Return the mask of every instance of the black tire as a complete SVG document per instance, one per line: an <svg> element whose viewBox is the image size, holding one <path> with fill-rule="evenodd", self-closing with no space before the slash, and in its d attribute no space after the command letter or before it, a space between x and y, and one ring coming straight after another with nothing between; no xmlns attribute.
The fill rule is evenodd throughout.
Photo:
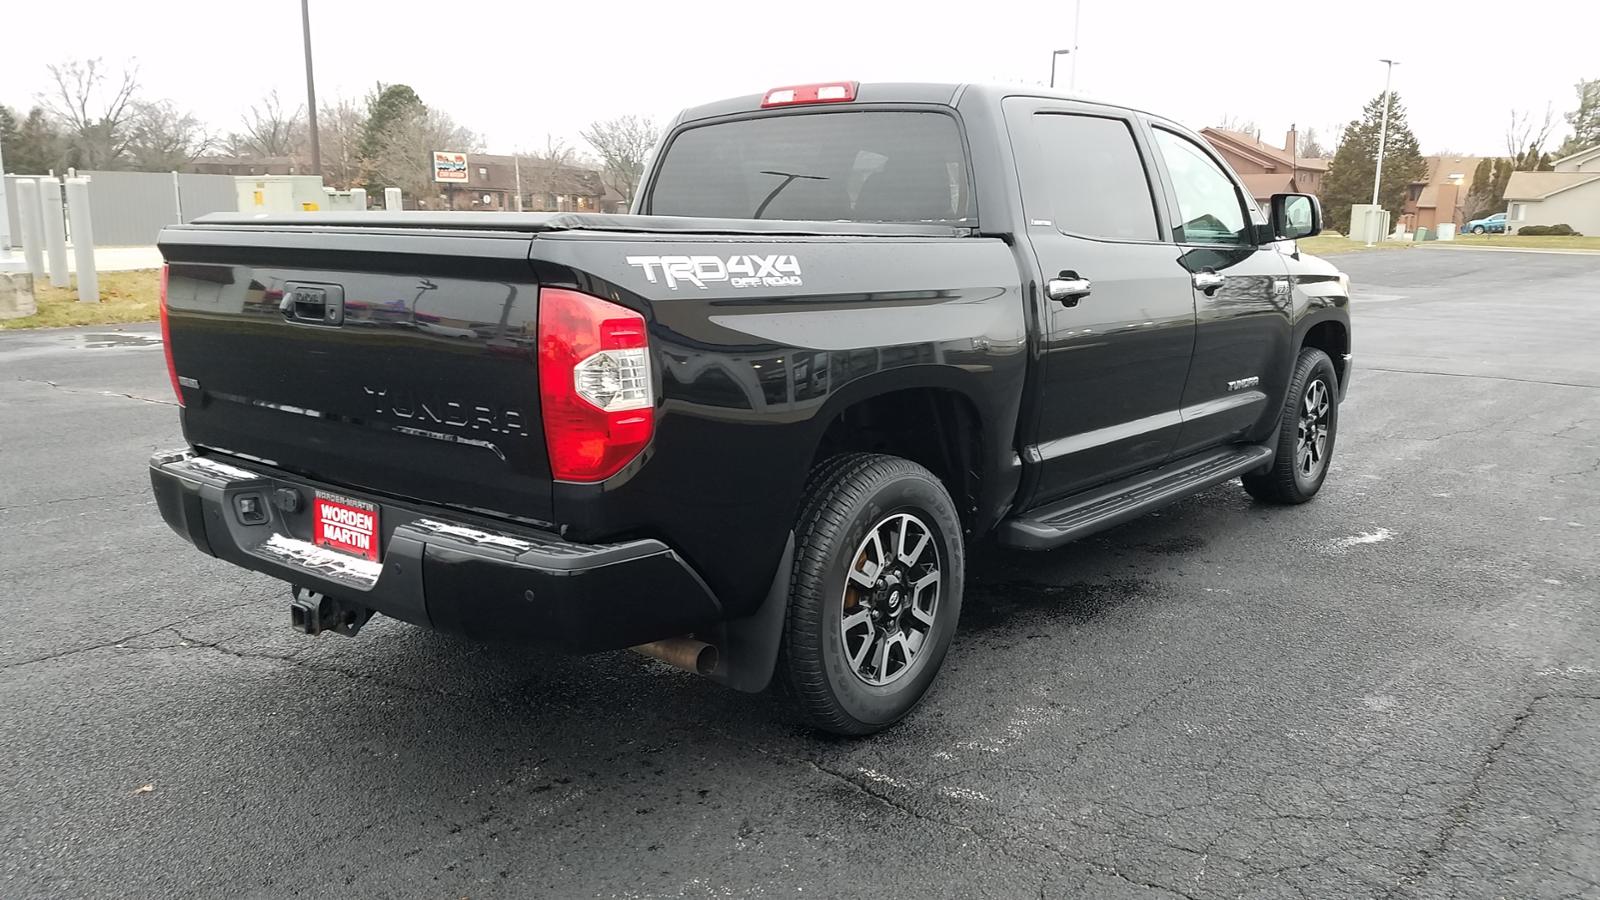
<svg viewBox="0 0 1600 900"><path fill-rule="evenodd" d="M878 732L902 719L918 704L935 679L953 637L960 614L964 569L964 548L958 512L942 483L925 468L899 457L854 452L831 458L814 468L797 525L791 592L777 672L811 726L834 734L863 735ZM875 592L850 579L852 565L860 573L871 570L857 550L895 520L917 545L923 565L916 580L926 579L928 550L941 577L932 583L934 599L928 604L932 622L912 621L910 606L929 600L925 589L901 591ZM863 624L868 642L901 634L901 622L907 623L897 650L902 663L888 683L871 684L873 674L852 666L843 625L846 603L852 603L856 616L897 608L880 628L877 619ZM896 571L903 561L898 553L875 573L898 586L911 570ZM922 637L910 659L909 636L918 628ZM885 651L884 672L892 670L895 650ZM862 651L865 669L874 670L874 654ZM930 539L925 548L919 538L924 531ZM856 650L863 645L857 631Z"/></svg>
<svg viewBox="0 0 1600 900"><path fill-rule="evenodd" d="M1486 233L1486 229L1482 226L1477 226L1473 228L1471 233L1481 235Z"/></svg>
<svg viewBox="0 0 1600 900"><path fill-rule="evenodd" d="M1298 504L1306 502L1316 495L1326 479L1333 454L1337 432L1339 387L1337 372L1327 354L1316 348L1304 348L1299 355L1286 397L1279 425L1275 459L1269 467L1243 475L1241 480L1246 491L1258 500L1278 504ZM1319 417L1312 417L1308 406L1319 387L1325 402L1316 405L1325 412ZM1318 451L1316 435L1319 428L1325 436ZM1318 423L1303 429L1309 420Z"/></svg>

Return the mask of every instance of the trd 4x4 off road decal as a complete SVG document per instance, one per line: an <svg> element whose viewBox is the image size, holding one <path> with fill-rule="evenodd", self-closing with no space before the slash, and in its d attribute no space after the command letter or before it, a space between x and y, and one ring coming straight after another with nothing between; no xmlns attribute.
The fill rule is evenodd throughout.
<svg viewBox="0 0 1600 900"><path fill-rule="evenodd" d="M743 255L724 257L707 255L685 256L629 256L624 259L630 265L640 267L649 283L664 282L669 289L677 289L680 283L687 283L703 289L709 285L725 282L736 288L798 286L802 284L801 269L796 256L787 254L777 254L769 256Z"/></svg>

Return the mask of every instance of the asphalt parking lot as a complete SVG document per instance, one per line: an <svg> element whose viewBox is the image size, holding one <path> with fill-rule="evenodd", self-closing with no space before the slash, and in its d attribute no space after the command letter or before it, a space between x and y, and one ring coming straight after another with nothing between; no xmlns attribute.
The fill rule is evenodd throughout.
<svg viewBox="0 0 1600 900"><path fill-rule="evenodd" d="M1329 484L1315 503L1289 510L1254 506L1235 482L1051 555L977 551L961 631L930 701L900 728L867 742L821 739L795 724L779 700L737 694L626 652L579 660L476 645L377 619L355 640L290 632L283 585L202 556L166 529L149 497L145 459L182 441L153 327L0 334L0 772L0 897L719 897L774 896L1201 898L1600 898L1600 611L1600 256L1427 249L1339 256L1355 283L1355 370Z"/></svg>

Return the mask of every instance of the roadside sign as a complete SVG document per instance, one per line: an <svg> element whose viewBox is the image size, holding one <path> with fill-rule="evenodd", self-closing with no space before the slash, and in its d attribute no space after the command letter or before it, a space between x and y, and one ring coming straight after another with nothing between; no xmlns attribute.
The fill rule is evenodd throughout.
<svg viewBox="0 0 1600 900"><path fill-rule="evenodd" d="M432 154L433 180L437 183L466 183L469 179L469 174L467 158L464 153L449 151L440 151L434 150Z"/></svg>

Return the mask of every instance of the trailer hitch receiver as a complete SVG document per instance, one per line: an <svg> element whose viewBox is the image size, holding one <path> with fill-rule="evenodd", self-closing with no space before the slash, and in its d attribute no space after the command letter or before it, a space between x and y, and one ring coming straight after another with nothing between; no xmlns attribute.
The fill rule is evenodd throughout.
<svg viewBox="0 0 1600 900"><path fill-rule="evenodd" d="M297 586L292 588L292 597L290 606L291 626L296 630L309 635L317 635L324 631L330 631L354 637L373 615L373 611L367 607L346 603L336 598L320 592Z"/></svg>

